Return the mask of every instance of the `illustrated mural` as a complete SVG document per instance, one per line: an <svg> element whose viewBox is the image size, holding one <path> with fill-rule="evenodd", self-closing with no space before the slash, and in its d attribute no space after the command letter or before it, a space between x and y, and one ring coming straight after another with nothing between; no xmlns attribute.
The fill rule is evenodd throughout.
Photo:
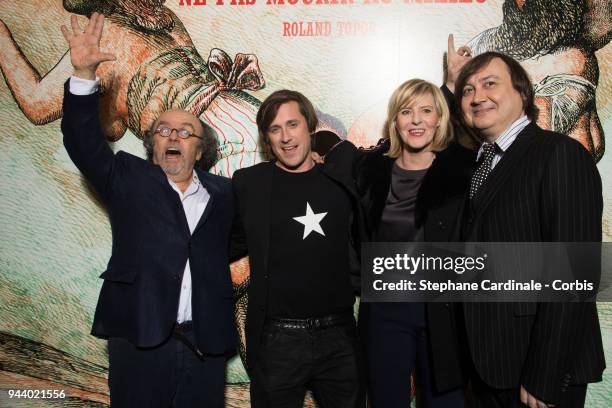
<svg viewBox="0 0 612 408"><path fill-rule="evenodd" d="M254 118L261 101L272 91L284 88L300 90L315 103L324 127L362 146L374 145L380 136L388 96L401 81L416 76L442 84L447 35L454 32L456 45L468 44L476 54L492 49L505 52L521 61L532 76L540 110L539 124L579 139L597 161L604 184L604 240L612 240L612 184L612 159L605 152L605 135L612 131L612 0L476 0L472 1L372 0L100 0L29 0L0 2L0 68L4 80L0 82L0 170L3 174L0 190L0 406L108 406L106 342L88 335L103 272L110 253L111 233L103 206L72 164L63 147L59 123L64 83L72 72L67 47L58 28L74 13L84 19L95 10L107 16L101 47L117 55L115 62L102 64L98 71L102 89L100 113L107 139L115 151L122 149L144 157L141 138L158 114L170 108L187 109L201 118L215 134L219 144L219 159L210 171L226 176L264 159L265 148L259 141ZM226 402L227 407L248 407L248 379L241 360L245 348L228 364ZM243 323L247 304L248 262L246 258L232 265L237 320L244 345ZM589 388L587 407L612 406L612 374L605 373L604 381ZM62 400L23 399L10 402L6 389L52 389L66 392ZM601 303L599 307L606 355L612 359L612 306ZM314 406L309 398L304 406Z"/></svg>

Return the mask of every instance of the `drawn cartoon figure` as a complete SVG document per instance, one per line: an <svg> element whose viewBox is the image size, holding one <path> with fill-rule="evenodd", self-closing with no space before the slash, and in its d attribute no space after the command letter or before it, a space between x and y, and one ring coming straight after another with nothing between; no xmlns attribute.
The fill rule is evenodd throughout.
<svg viewBox="0 0 612 408"><path fill-rule="evenodd" d="M219 159L210 171L230 177L234 170L255 164L263 159L265 147L259 145L255 117L261 101L243 90L260 90L266 85L256 57L250 54L237 54L233 60L222 50L215 48L211 49L207 62L202 58L182 22L161 0L128 1L124 0L91 1L87 0L64 0L62 4L64 11L84 16L99 11L107 16L105 29L101 41L101 48L114 52L116 59L100 66L97 73L101 81L100 115L107 139L112 142L121 139L128 130L140 138L160 113L172 108L187 109L199 117L215 132L219 145ZM73 71L67 51L47 73L41 75L22 51L6 24L0 18L0 69L15 101L28 120L36 125L45 125L60 118L64 83ZM239 352L243 362L245 355L244 320L248 299L246 292L249 282L249 265L247 257L232 264L231 269L236 304L235 316L241 339ZM340 133L346 132L336 118L320 113L322 117L322 128L332 128Z"/></svg>
<svg viewBox="0 0 612 408"><path fill-rule="evenodd" d="M536 91L536 103L540 111L538 123L541 127L569 135L582 143L598 161L604 155L605 143L604 134L597 110L595 97L599 79L599 69L596 51L606 46L612 38L612 0L505 0L502 6L503 18L501 25L486 30L477 35L467 44L474 56L487 51L500 51L520 61L530 75ZM361 114L351 126L348 138L358 145L368 146L375 144L381 134L384 111L372 109Z"/></svg>
<svg viewBox="0 0 612 408"><path fill-rule="evenodd" d="M235 169L254 164L261 160L257 145L257 133L255 117L260 101L242 90L260 90L265 84L256 56L249 54L237 54L233 61L223 50L212 48L207 62L200 56L182 22L161 0L134 1L118 0L99 1L79 0L63 0L65 11L87 16L96 11L108 16L106 29L102 39L102 47L116 53L117 61L101 66L98 72L102 85L101 116L109 142L119 140L128 129L140 138L160 113L171 108L186 109L198 116L215 131L219 144L220 157L212 171L229 177ZM72 73L68 53L45 75L40 75L24 55L5 24L0 19L0 66L6 82L21 110L33 124L43 125L60 118L63 83Z"/></svg>
<svg viewBox="0 0 612 408"><path fill-rule="evenodd" d="M599 67L595 51L607 45L612 38L612 0L506 0L503 5L503 20L501 25L484 31L468 43L475 56L486 51L497 51L502 52L520 61L530 74L535 87L537 104L540 110L538 124L542 127L566 134L580 141L592 154L596 160L600 160L604 153L605 145L604 134L597 111L595 98L599 77Z"/></svg>

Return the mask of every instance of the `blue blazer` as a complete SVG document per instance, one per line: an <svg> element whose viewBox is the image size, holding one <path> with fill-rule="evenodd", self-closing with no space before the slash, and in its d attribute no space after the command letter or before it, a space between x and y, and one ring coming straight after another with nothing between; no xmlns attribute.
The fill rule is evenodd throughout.
<svg viewBox="0 0 612 408"><path fill-rule="evenodd" d="M99 93L80 97L69 93L67 81L65 86L62 125L65 146L69 156L95 190L106 207L112 231L112 254L106 270L100 277L104 279L93 322L92 334L101 338L118 337L123 338L140 347L151 347L161 344L170 336L176 320L182 278L187 259L190 263L192 278L192 308L194 329L197 346L203 353L218 354L228 353L236 349L237 337L233 319L233 301L228 254L228 244L234 209L231 180L196 169L198 177L210 195L210 200L193 233L190 233L182 205L177 193L171 187L163 170L150 162L121 151L115 155L106 142L99 119Z"/></svg>

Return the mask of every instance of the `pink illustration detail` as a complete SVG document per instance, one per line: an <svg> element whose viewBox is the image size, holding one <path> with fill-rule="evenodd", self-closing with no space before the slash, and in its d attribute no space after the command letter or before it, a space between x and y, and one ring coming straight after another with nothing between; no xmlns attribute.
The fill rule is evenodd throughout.
<svg viewBox="0 0 612 408"><path fill-rule="evenodd" d="M258 65L258 61L256 55L238 53L233 62L226 52L220 49L213 48L210 53L208 61L208 65L211 72L217 80L216 84L210 87L197 97L193 106L192 111L198 117L210 104L215 97L221 92L227 90L249 90L253 91L258 90L264 87L265 81Z"/></svg>

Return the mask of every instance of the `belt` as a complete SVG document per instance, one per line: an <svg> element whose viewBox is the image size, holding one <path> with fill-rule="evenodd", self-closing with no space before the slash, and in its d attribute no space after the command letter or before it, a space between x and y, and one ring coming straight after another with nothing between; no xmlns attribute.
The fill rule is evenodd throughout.
<svg viewBox="0 0 612 408"><path fill-rule="evenodd" d="M175 333L179 333L184 334L192 330L193 328L193 322L191 321L186 321L181 323L177 323L173 329Z"/></svg>
<svg viewBox="0 0 612 408"><path fill-rule="evenodd" d="M343 326L351 324L354 324L354 317L352 312L348 311L340 314L334 314L326 316L314 318L298 319L272 318L268 320L268 325L285 329L304 329L313 330L339 326Z"/></svg>
<svg viewBox="0 0 612 408"><path fill-rule="evenodd" d="M200 359L203 360L204 356L202 352L184 335L193 329L193 321L187 321L182 323L175 325L173 331L173 337L180 341L189 349Z"/></svg>

